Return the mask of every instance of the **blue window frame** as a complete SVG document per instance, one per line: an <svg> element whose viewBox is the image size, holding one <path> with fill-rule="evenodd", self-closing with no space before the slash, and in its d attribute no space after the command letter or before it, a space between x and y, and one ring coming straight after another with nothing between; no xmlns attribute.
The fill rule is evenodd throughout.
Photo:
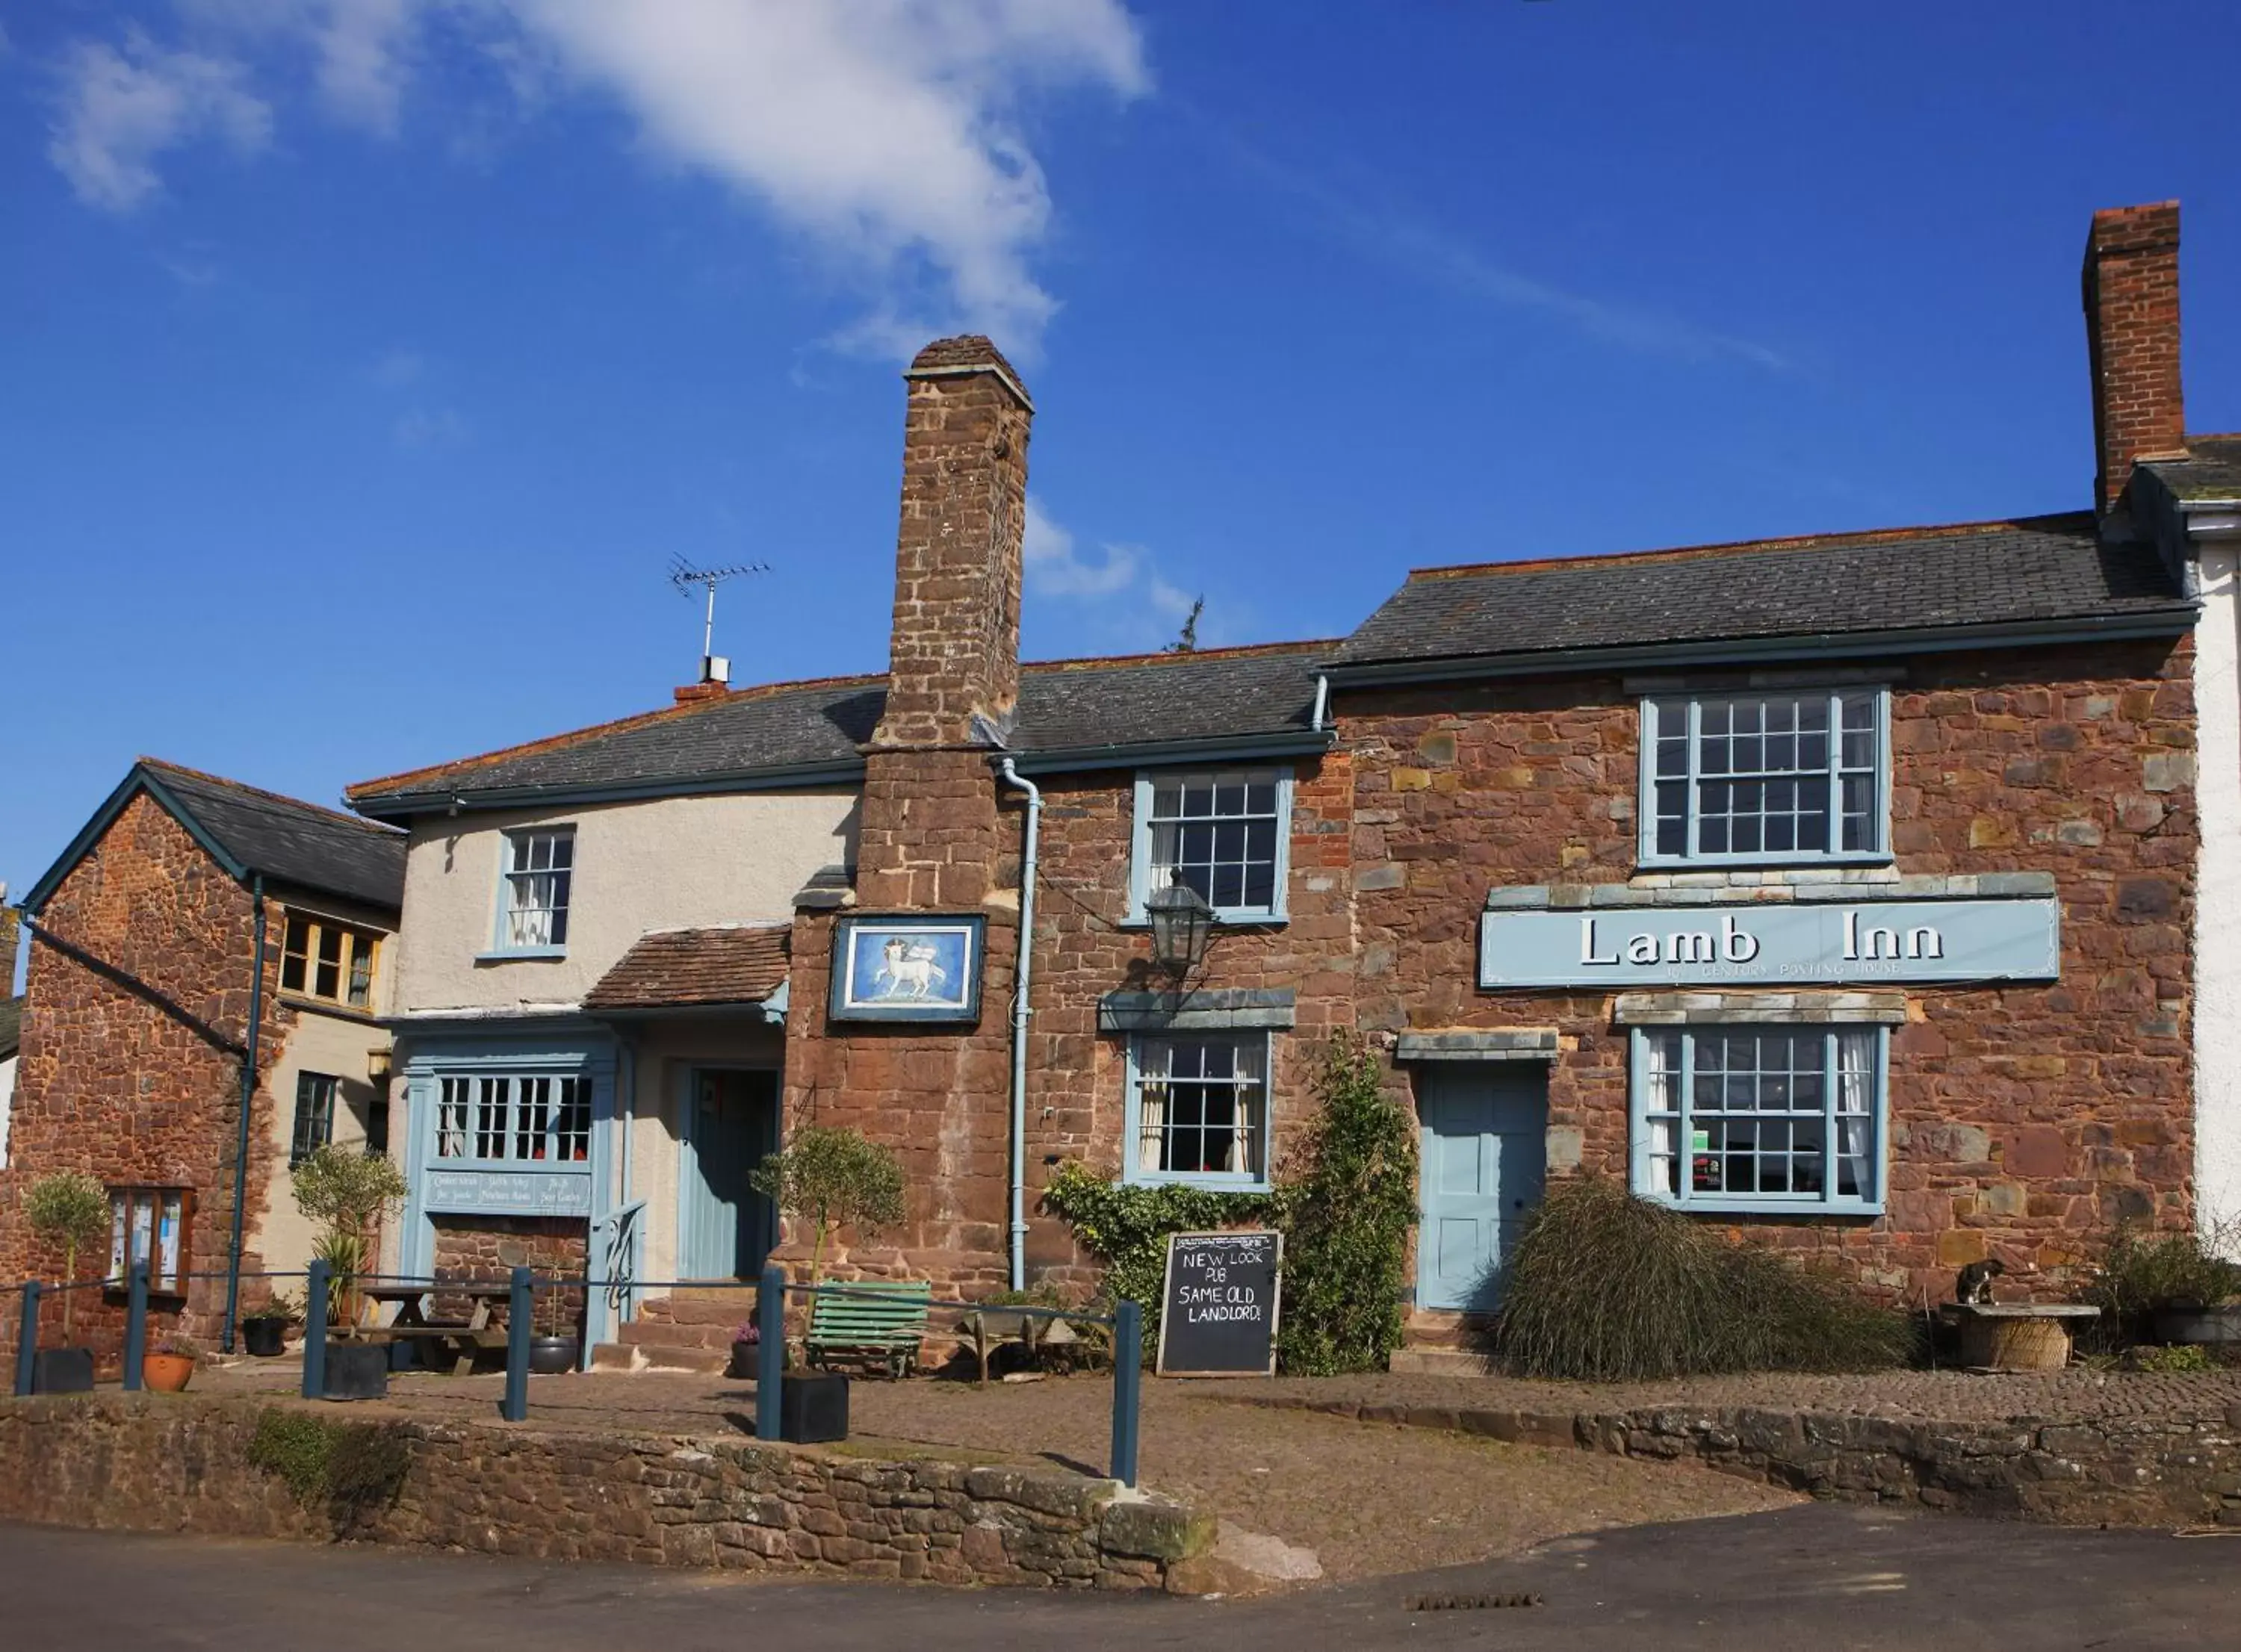
<svg viewBox="0 0 2241 1652"><path fill-rule="evenodd" d="M1885 1190L1888 1033L1881 1026L1713 1023L1638 1028L1633 1033L1631 1091L1631 1184L1637 1194L1687 1210L1718 1212L1880 1214Z"/></svg>
<svg viewBox="0 0 2241 1652"><path fill-rule="evenodd" d="M565 954L573 866L574 827L564 826L525 829L505 833L494 952L501 956L556 957Z"/></svg>
<svg viewBox="0 0 2241 1652"><path fill-rule="evenodd" d="M1210 771L1160 770L1141 772L1135 783L1129 913L1131 921L1145 921L1149 894L1178 884L1194 889L1224 922L1281 922L1285 919L1294 781L1288 769L1261 768Z"/></svg>
<svg viewBox="0 0 2241 1652"><path fill-rule="evenodd" d="M525 1164L559 1167L585 1164L591 1155L592 1088L589 1078L576 1074L525 1073L445 1074L438 1079L432 1162L446 1169L459 1165Z"/></svg>
<svg viewBox="0 0 2241 1652"><path fill-rule="evenodd" d="M1639 859L1647 866L1877 862L1889 859L1889 692L1878 687L1651 697L1642 703Z"/></svg>
<svg viewBox="0 0 2241 1652"><path fill-rule="evenodd" d="M1123 1180L1140 1183L1184 1182L1248 1190L1268 1186L1273 1038L1265 1029L1243 1032L1133 1036L1128 1046Z"/></svg>

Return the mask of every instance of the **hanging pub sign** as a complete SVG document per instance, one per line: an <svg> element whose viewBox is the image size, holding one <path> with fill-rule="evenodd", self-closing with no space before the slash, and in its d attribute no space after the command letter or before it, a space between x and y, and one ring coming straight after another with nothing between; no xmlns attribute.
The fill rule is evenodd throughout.
<svg viewBox="0 0 2241 1652"><path fill-rule="evenodd" d="M828 1013L833 1020L973 1022L979 1020L986 918L973 915L846 916L836 925Z"/></svg>
<svg viewBox="0 0 2241 1652"><path fill-rule="evenodd" d="M2056 899L2022 899L1756 903L1696 906L1609 906L1487 911L1482 923L1479 984L1482 988L1688 987L1889 984L2056 980L2059 971L2059 906Z"/></svg>
<svg viewBox="0 0 2241 1652"><path fill-rule="evenodd" d="M1270 1230L1170 1234L1166 1267L1156 1366L1157 1374L1183 1376L1273 1375L1281 1294L1281 1234Z"/></svg>

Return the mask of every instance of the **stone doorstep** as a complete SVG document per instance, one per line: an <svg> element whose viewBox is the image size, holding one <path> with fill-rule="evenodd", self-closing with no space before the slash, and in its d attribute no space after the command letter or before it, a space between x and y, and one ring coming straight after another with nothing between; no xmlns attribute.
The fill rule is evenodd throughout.
<svg viewBox="0 0 2241 1652"><path fill-rule="evenodd" d="M730 1369L731 1357L728 1341L721 1349L639 1339L630 1339L625 1341L594 1345L592 1369L613 1372L681 1372L707 1375L721 1374Z"/></svg>
<svg viewBox="0 0 2241 1652"><path fill-rule="evenodd" d="M1494 1374L1489 1360L1483 1354L1460 1348L1413 1347L1398 1349L1389 1358L1389 1370L1396 1374L1486 1376Z"/></svg>

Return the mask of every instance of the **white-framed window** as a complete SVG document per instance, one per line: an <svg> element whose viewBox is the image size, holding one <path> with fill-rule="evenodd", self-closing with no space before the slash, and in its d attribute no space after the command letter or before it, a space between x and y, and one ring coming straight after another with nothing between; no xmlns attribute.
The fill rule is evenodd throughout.
<svg viewBox="0 0 2241 1652"><path fill-rule="evenodd" d="M579 1075L493 1074L442 1076L438 1084L435 1156L439 1160L490 1162L576 1164L589 1160L592 1104L590 1080Z"/></svg>
<svg viewBox="0 0 2241 1652"><path fill-rule="evenodd" d="M291 1144L290 1164L291 1168L304 1162L319 1148L331 1144L335 1107L339 1080L333 1075L306 1072L298 1074Z"/></svg>
<svg viewBox="0 0 2241 1652"><path fill-rule="evenodd" d="M1690 1210L1736 1212L1797 1210L1876 1214L1884 1201L1888 1038L1882 1026L1714 1023L1637 1028L1632 1034L1632 1186L1640 1195Z"/></svg>
<svg viewBox="0 0 2241 1652"><path fill-rule="evenodd" d="M374 976L379 946L378 933L324 918L291 911L286 916L283 933L281 990L362 1010L372 1008Z"/></svg>
<svg viewBox="0 0 2241 1652"><path fill-rule="evenodd" d="M1146 900L1154 892L1180 884L1192 888L1226 921L1278 921L1285 917L1293 778L1288 769L1261 768L1213 771L1148 771L1139 774L1135 786L1130 916L1140 920L1146 917Z"/></svg>
<svg viewBox="0 0 2241 1652"><path fill-rule="evenodd" d="M524 830L505 833L498 942L500 952L552 953L566 946L575 835L572 826Z"/></svg>
<svg viewBox="0 0 2241 1652"><path fill-rule="evenodd" d="M1642 702L1640 858L1648 866L1880 861L1889 857L1888 691L1876 687L1652 697Z"/></svg>
<svg viewBox="0 0 2241 1652"><path fill-rule="evenodd" d="M1134 1036L1128 1048L1125 1180L1136 1182L1184 1181L1242 1187L1262 1187L1268 1180L1270 1103L1271 1034L1259 1030L1239 1033L1182 1033Z"/></svg>
<svg viewBox="0 0 2241 1652"><path fill-rule="evenodd" d="M194 1207L191 1188L125 1186L109 1188L111 1234L107 1279L121 1288L129 1283L127 1261L147 1263L150 1291L164 1294L184 1294L191 1268L189 1230Z"/></svg>

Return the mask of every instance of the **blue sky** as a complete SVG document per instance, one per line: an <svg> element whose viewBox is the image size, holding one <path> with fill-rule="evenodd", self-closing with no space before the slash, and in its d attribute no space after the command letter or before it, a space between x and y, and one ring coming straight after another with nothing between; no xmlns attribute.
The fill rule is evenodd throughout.
<svg viewBox="0 0 2241 1652"><path fill-rule="evenodd" d="M0 786L0 878L23 890L142 751L326 801L347 782L662 705L698 658L699 612L663 581L670 558L772 565L723 595L717 641L744 683L884 665L905 358L917 342L966 324L993 329L1037 395L1027 652L1043 657L1155 647L1201 593L1209 643L1336 634L1415 566L2083 508L2093 472L2076 268L2091 209L2175 196L2184 200L2191 426L2241 428L2241 203L2219 71L2241 46L2231 0L2090 5L2065 0L1895 0L1873 7L1642 0L0 0L0 571L9 758Z"/></svg>

